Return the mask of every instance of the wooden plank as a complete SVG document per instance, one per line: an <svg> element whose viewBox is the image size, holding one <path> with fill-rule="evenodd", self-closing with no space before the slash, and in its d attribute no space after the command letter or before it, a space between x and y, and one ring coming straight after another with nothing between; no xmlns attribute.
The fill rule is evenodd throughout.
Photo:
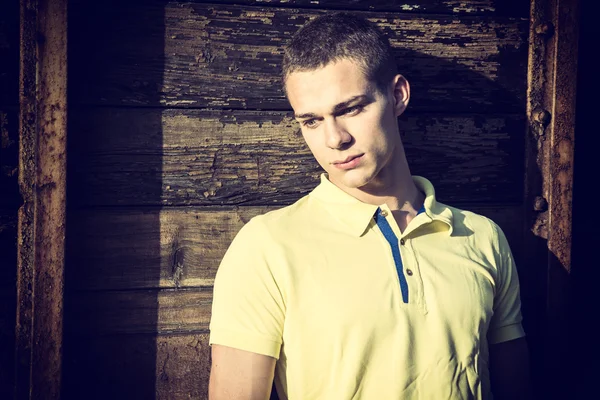
<svg viewBox="0 0 600 400"><path fill-rule="evenodd" d="M65 388L63 393L64 399L116 399L153 399L162 400L207 399L210 368L210 347L208 343L208 334L204 333L179 335L126 335L98 337L89 337L67 336L65 340L64 374Z"/></svg>
<svg viewBox="0 0 600 400"><path fill-rule="evenodd" d="M194 3L209 3L270 6L277 7L316 8L322 9L343 10L387 11L401 13L434 14L465 14L470 16L475 15L500 15L527 18L529 13L528 3L521 0L465 0L461 1L449 0L421 0L407 1L371 0L321 0L317 1L313 0L193 0Z"/></svg>
<svg viewBox="0 0 600 400"><path fill-rule="evenodd" d="M18 104L18 90L19 62L19 0L5 0L0 3L0 61L0 100L0 106L6 106L8 105L13 106Z"/></svg>
<svg viewBox="0 0 600 400"><path fill-rule="evenodd" d="M69 278L71 290L67 297L66 331L83 335L98 335L132 333L162 333L206 331L210 320L212 297L212 285L218 265L231 240L249 217L266 210L250 209L241 211L167 210L160 212L160 225L155 214L153 226L140 226L151 214L132 211L115 214L112 210L88 212L75 216L79 224L86 227L88 235L75 231L75 237L82 240L73 242L72 252L78 249L69 269L81 272ZM505 230L518 262L520 255L520 228L522 224L520 207L481 207L473 210L496 220ZM160 287L163 289L131 290L140 287ZM207 285L201 288L189 287L197 284ZM119 222L105 230L114 221ZM154 234L148 234L153 228Z"/></svg>
<svg viewBox="0 0 600 400"><path fill-rule="evenodd" d="M69 171L69 201L72 206L107 205L266 205L289 204L310 191L317 183L321 170L304 143L296 123L289 114L280 112L135 109L110 109L73 110L70 119L70 161L75 167ZM399 121L412 172L429 178L436 186L439 199L448 203L469 202L518 203L522 197L522 149L524 116L511 114L490 116L470 115L459 116L413 115L408 114Z"/></svg>
<svg viewBox="0 0 600 400"><path fill-rule="evenodd" d="M137 290L91 292L67 293L66 298L65 331L82 335L100 335L130 333L171 333L195 331L207 331L210 320L212 300L212 288L193 288L189 289Z"/></svg>
<svg viewBox="0 0 600 400"><path fill-rule="evenodd" d="M60 394L63 306L64 243L65 231L66 182L67 34L67 0L26 0L21 2L20 61L19 87L20 121L19 185L24 203L19 212L18 232L17 309L16 336L17 357L16 380L16 399L58 399Z"/></svg>
<svg viewBox="0 0 600 400"><path fill-rule="evenodd" d="M282 46L299 27L313 17L326 11L181 3L171 2L165 5L132 5L122 1L113 7L105 7L103 2L86 2L86 6L72 7L72 24L71 97L74 104L128 105L283 110L290 108L280 87L280 68L282 57ZM527 20L492 16L488 17L426 15L406 15L394 13L367 13L389 36L402 72L413 86L412 110L428 112L522 112L525 106L527 51Z"/></svg>
<svg viewBox="0 0 600 400"><path fill-rule="evenodd" d="M143 209L138 210L120 209L96 209L84 211L73 211L69 213L69 238L67 250L68 281L72 290L90 289L95 290L116 289L152 288L160 287L169 288L212 285L217 267L227 248L239 230L250 218L274 208L260 207L242 207L217 209L205 208L191 209L187 208Z"/></svg>
<svg viewBox="0 0 600 400"><path fill-rule="evenodd" d="M204 286L211 286L219 264L227 248L239 230L251 217L274 209L274 207L206 208L174 208L133 210L129 209L97 209L69 212L68 270L69 287L72 291L91 290L121 290L139 288L180 288ZM521 252L521 240L522 212L520 206L478 206L469 209L487 216L497 222L505 231L517 259Z"/></svg>
<svg viewBox="0 0 600 400"><path fill-rule="evenodd" d="M579 0L536 0L531 2L531 19L529 52L527 113L529 117L526 140L525 196L527 229L524 239L526 261L531 267L523 282L524 303L524 315L529 317L531 329L528 335L532 344L532 369L534 381L541 398L571 398L579 379L569 375L573 351L569 344L578 333L572 330L572 280L570 272L573 172L574 121L577 78L578 17Z"/></svg>

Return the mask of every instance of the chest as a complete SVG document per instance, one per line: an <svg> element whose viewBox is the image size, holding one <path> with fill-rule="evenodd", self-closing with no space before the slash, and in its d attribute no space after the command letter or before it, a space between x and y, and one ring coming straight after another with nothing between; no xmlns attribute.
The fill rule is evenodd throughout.
<svg viewBox="0 0 600 400"><path fill-rule="evenodd" d="M300 328L304 335L330 333L332 338L342 336L351 331L367 336L373 331L390 330L409 336L421 331L434 335L462 336L485 335L492 313L495 287L493 266L487 258L464 239L439 237L435 238L397 239L397 246L392 246L380 232L374 231L360 238L350 237L343 241L329 241L325 238L306 242L302 249L304 260L302 264L290 266L293 271L293 288L289 294L286 324Z"/></svg>

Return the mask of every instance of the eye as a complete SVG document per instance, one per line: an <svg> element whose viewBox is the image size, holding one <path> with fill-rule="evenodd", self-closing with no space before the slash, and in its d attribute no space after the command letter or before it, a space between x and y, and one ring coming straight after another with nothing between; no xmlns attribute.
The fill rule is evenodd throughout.
<svg viewBox="0 0 600 400"><path fill-rule="evenodd" d="M317 122L316 119L310 119L302 121L302 125L308 128L314 128L317 126Z"/></svg>
<svg viewBox="0 0 600 400"><path fill-rule="evenodd" d="M356 105L343 110L343 115L355 115L362 111L364 107L361 105Z"/></svg>

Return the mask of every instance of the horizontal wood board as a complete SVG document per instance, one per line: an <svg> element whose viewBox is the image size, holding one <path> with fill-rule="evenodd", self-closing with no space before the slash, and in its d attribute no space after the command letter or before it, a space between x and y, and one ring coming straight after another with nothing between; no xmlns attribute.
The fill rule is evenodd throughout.
<svg viewBox="0 0 600 400"><path fill-rule="evenodd" d="M125 209L100 209L70 212L68 216L67 265L67 288L72 292L164 288L170 289L212 286L218 266L229 245L241 227L254 216L276 208L272 207L202 208L175 208L133 210ZM481 206L469 208L497 222L505 232L517 259L521 252L521 242L522 210L520 206Z"/></svg>
<svg viewBox="0 0 600 400"><path fill-rule="evenodd" d="M386 11L400 13L425 14L434 14L492 16L506 16L527 18L529 14L529 4L520 0L415 0L390 1L386 0L260 0L192 0L186 2L210 5L217 5L226 4L262 7L291 8L304 8L334 10L341 10ZM146 4L153 3L159 6L163 6L173 2L169 0L128 0L128 3ZM86 0L72 0L69 4L85 4Z"/></svg>
<svg viewBox="0 0 600 400"><path fill-rule="evenodd" d="M287 112L133 109L108 108L104 109L79 109L71 113L69 124L69 207L129 205L267 205L290 204L316 186L321 169L304 143L297 124ZM426 176L434 183L439 200L451 203L519 203L522 198L524 116L511 114L490 116L472 115L459 116L415 115L407 112L399 121L412 174Z"/></svg>
<svg viewBox="0 0 600 400"><path fill-rule="evenodd" d="M76 218L80 230L70 230L75 238L69 241L67 271L69 292L66 297L66 331L82 335L99 335L133 333L163 333L207 331L210 318L214 277L221 259L235 234L252 216L265 212L264 207L233 210L164 210L156 214L131 211L114 211L77 213L70 218ZM518 264L521 257L521 219L522 211L520 207L480 207L472 210L494 219L504 229Z"/></svg>
<svg viewBox="0 0 600 400"><path fill-rule="evenodd" d="M268 8L228 5L180 3L138 5L121 3L106 8L103 3L74 4L70 9L70 104L230 108L240 109L289 110L289 105L280 88L279 77L283 45L298 28L312 18L327 11L284 8ZM390 36L401 71L413 86L412 109L423 112L519 112L525 108L528 19L496 16L433 15L370 12L363 14L378 25Z"/></svg>

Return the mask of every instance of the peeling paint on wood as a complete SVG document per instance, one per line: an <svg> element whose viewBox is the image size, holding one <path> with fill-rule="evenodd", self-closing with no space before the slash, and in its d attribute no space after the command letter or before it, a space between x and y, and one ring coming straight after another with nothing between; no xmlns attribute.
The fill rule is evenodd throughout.
<svg viewBox="0 0 600 400"><path fill-rule="evenodd" d="M74 9L72 20L78 34L73 39L73 102L80 104L199 107L278 110L290 110L280 86L280 70L283 45L300 26L323 11L179 3L170 3L165 7L129 7L120 3L117 9L105 7L91 11L87 8ZM387 33L396 52L400 70L417 90L409 109L430 112L519 112L524 108L526 81L527 20L497 17L399 15L388 13L368 13L368 17Z"/></svg>
<svg viewBox="0 0 600 400"><path fill-rule="evenodd" d="M19 184L24 203L19 212L18 240L17 311L16 335L17 339L17 364L16 399L59 399L60 393L62 338L62 310L66 191L66 20L66 1L21 1L20 136Z"/></svg>
<svg viewBox="0 0 600 400"><path fill-rule="evenodd" d="M225 4L237 4L269 6L308 8L321 8L351 10L381 11L446 14L489 15L498 15L520 17L528 17L528 3L521 0L464 0L460 1L448 0L424 0L402 1L376 0L354 0L350 1L344 0L219 0L218 3ZM195 3L216 3L216 0L194 0Z"/></svg>
<svg viewBox="0 0 600 400"><path fill-rule="evenodd" d="M132 110L104 109L87 112L79 111L71 119L73 162L77 167L70 176L70 185L79 189L69 198L73 205L233 205L237 204L256 205L289 204L316 187L321 170L302 140L298 126L287 113L238 111L220 112L189 110ZM429 177L436 185L440 200L448 202L471 201L516 202L522 197L522 153L519 145L525 123L522 116L515 115L446 117L421 115L402 117L400 124L412 173Z"/></svg>

